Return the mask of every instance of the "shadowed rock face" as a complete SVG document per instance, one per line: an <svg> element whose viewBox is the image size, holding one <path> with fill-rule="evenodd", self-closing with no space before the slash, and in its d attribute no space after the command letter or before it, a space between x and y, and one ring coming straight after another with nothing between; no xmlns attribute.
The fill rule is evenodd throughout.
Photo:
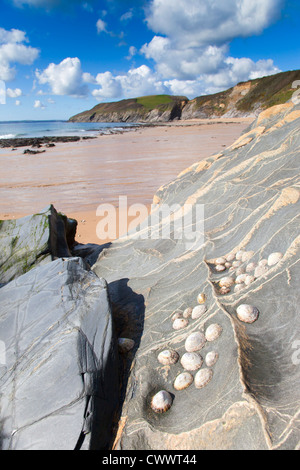
<svg viewBox="0 0 300 470"><path fill-rule="evenodd" d="M132 305L127 324L139 319L139 308L143 319L143 333L128 380L127 390L115 446L124 449L293 449L299 447L300 433L299 411L300 399L300 366L296 349L300 342L299 304L300 300L299 280L300 146L300 107L287 104L272 108L261 114L240 139L222 153L195 164L157 192L152 217L166 204L188 205L190 212L199 205L204 205L204 244L192 246L185 238L177 239L172 231L169 239L150 239L149 234L166 226L166 218L161 222L146 221L138 232L145 237L139 240L135 233L119 240L102 252L92 270L107 280L115 303L122 302L122 292L114 288L121 279L127 279L127 286L144 299L144 303ZM173 388L174 379L184 370L180 361L165 367L156 360L159 353L168 348L176 350L181 358L185 352L185 342L188 334L199 330L205 333L211 324L219 324L221 333L214 341L208 341L198 353L205 359L207 352L217 351L219 360L211 367L214 376L204 388L199 389L193 384L179 392ZM188 307L195 308L199 293L205 293L205 308L199 318L188 317L188 326L180 330L173 330L171 318L174 312L182 312ZM172 395L172 406L166 413L156 414L150 407L151 398L160 390L167 390ZM252 323L245 323L238 319L236 310L242 303L257 307L260 316ZM219 280L230 275L235 283L222 293ZM271 253L281 253L276 264L266 264ZM237 277L244 273L252 276L248 283L243 279L238 289ZM182 213L177 206L174 219L182 222ZM190 226L200 234L195 218Z"/></svg>

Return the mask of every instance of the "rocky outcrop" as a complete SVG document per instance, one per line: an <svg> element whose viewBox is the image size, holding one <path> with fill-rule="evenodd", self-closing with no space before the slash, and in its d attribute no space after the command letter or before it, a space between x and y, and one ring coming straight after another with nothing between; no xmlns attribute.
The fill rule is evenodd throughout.
<svg viewBox="0 0 300 470"><path fill-rule="evenodd" d="M71 253L70 248L74 245L77 223L75 220L69 219L62 214L58 213L52 205L37 214L19 219L0 221L0 283L3 284L8 282L25 273L40 264L44 264L57 257L70 257Z"/></svg>
<svg viewBox="0 0 300 470"><path fill-rule="evenodd" d="M299 355L300 327L298 309L300 300L298 284L299 274L299 230L300 196L299 164L300 140L299 134L300 108L289 104L272 108L261 114L249 129L230 147L220 154L195 164L157 192L151 216L137 231L115 242L101 253L92 270L107 280L115 317L123 333L135 340L136 348L128 355L123 372L123 403L114 448L126 450L283 449L295 449L299 447L300 430L299 426L300 378ZM196 330L207 337L199 353L203 359L202 369L211 369L196 376L196 371L190 372L194 381L187 389L179 391L174 388L175 378L184 371L181 360L186 351L186 338ZM151 407L151 399L160 390L167 391L170 408L164 413L156 413ZM176 351L179 356L179 361L160 364L158 354L166 349ZM246 304L255 308L246 310L243 306L238 316L238 307ZM187 318L174 324L174 315ZM216 362L211 360L210 352L216 352ZM136 297L126 295L128 288ZM166 209L172 207L172 217Z"/></svg>
<svg viewBox="0 0 300 470"><path fill-rule="evenodd" d="M5 363L0 365L0 441L2 450L55 450L106 449L110 446L113 418L118 404L118 357L106 282L88 270L80 258L70 258L57 260L39 267L16 279L0 289L0 334L1 344L5 344Z"/></svg>

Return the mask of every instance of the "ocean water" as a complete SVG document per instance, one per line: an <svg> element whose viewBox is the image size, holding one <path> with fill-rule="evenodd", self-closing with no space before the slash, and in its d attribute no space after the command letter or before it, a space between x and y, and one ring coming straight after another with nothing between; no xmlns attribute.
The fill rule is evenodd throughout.
<svg viewBox="0 0 300 470"><path fill-rule="evenodd" d="M8 121L6 122L0 122L0 139L35 137L64 136L78 136L82 137L87 136L97 136L100 134L109 134L127 130L125 129L134 126L138 126L138 124L128 123L76 123L65 121Z"/></svg>

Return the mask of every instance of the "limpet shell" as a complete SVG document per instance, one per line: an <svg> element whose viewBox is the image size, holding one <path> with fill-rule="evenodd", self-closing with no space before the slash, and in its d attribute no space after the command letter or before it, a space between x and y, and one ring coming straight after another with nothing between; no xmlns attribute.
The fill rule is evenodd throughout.
<svg viewBox="0 0 300 470"><path fill-rule="evenodd" d="M229 253L226 257L227 262L231 262L235 260L235 254L231 253Z"/></svg>
<svg viewBox="0 0 300 470"><path fill-rule="evenodd" d="M176 330L180 330L188 326L188 320L185 318L177 318L173 323L173 329Z"/></svg>
<svg viewBox="0 0 300 470"><path fill-rule="evenodd" d="M247 276L247 274L245 273L238 275L235 281L236 284L240 284L244 283Z"/></svg>
<svg viewBox="0 0 300 470"><path fill-rule="evenodd" d="M226 263L226 259L224 257L220 257L216 259L215 262L216 265L224 265Z"/></svg>
<svg viewBox="0 0 300 470"><path fill-rule="evenodd" d="M134 340L127 338L119 338L118 341L118 348L120 353L126 353L133 349L133 348L135 344Z"/></svg>
<svg viewBox="0 0 300 470"><path fill-rule="evenodd" d="M270 266L270 267L275 265L283 258L283 254L280 252L277 252L270 254L268 258L268 266Z"/></svg>
<svg viewBox="0 0 300 470"><path fill-rule="evenodd" d="M268 264L268 260L267 259L263 259L259 261L258 265L261 266L266 266Z"/></svg>
<svg viewBox="0 0 300 470"><path fill-rule="evenodd" d="M246 272L244 267L238 267L235 272L236 274L236 276L238 276L242 274L245 274Z"/></svg>
<svg viewBox="0 0 300 470"><path fill-rule="evenodd" d="M188 308L186 308L183 313L183 318L187 318L191 317L193 309L190 307Z"/></svg>
<svg viewBox="0 0 300 470"><path fill-rule="evenodd" d="M245 282L245 285L248 286L253 282L256 280L255 276L251 275L247 275L244 282Z"/></svg>
<svg viewBox="0 0 300 470"><path fill-rule="evenodd" d="M236 254L236 260L240 261L241 259L242 261L242 258L245 252L245 250L239 250Z"/></svg>
<svg viewBox="0 0 300 470"><path fill-rule="evenodd" d="M219 356L219 355L216 351L212 351L208 353L205 358L205 362L207 366L207 367L211 367L215 365L218 360Z"/></svg>
<svg viewBox="0 0 300 470"><path fill-rule="evenodd" d="M211 324L207 329L205 333L206 340L209 342L216 341L214 340L218 339L221 334L223 330L221 326L218 324Z"/></svg>
<svg viewBox="0 0 300 470"><path fill-rule="evenodd" d="M227 268L225 269L229 269L232 265L231 262L227 262L223 265Z"/></svg>
<svg viewBox="0 0 300 470"><path fill-rule="evenodd" d="M241 290L245 288L245 284L243 283L241 284L237 284L234 289L234 292L237 293L241 291Z"/></svg>
<svg viewBox="0 0 300 470"><path fill-rule="evenodd" d="M204 334L199 331L190 334L187 338L185 342L185 348L187 352L195 352L200 350L205 346L206 340Z"/></svg>
<svg viewBox="0 0 300 470"><path fill-rule="evenodd" d="M199 318L207 311L207 307L204 305L199 305L195 307L194 308L192 311L192 319L194 320Z"/></svg>
<svg viewBox="0 0 300 470"><path fill-rule="evenodd" d="M181 364L183 368L189 371L194 371L201 368L203 364L203 359L200 355L195 352L188 352L184 354L183 355L181 359Z"/></svg>
<svg viewBox="0 0 300 470"><path fill-rule="evenodd" d="M171 365L177 363L179 359L179 354L174 350L165 350L161 352L160 352L158 356L158 361L163 365Z"/></svg>
<svg viewBox="0 0 300 470"><path fill-rule="evenodd" d="M251 323L255 322L258 318L259 316L259 312L257 308L253 306L245 304L241 304L236 310L237 316L238 317L240 321L247 323Z"/></svg>
<svg viewBox="0 0 300 470"><path fill-rule="evenodd" d="M183 314L182 316L182 312L176 311L178 312L174 312L172 315L172 316L171 320L174 322L176 319L182 318Z"/></svg>
<svg viewBox="0 0 300 470"><path fill-rule="evenodd" d="M242 258L241 257L242 262L247 262L254 256L255 252L253 251L247 251L243 253Z"/></svg>
<svg viewBox="0 0 300 470"><path fill-rule="evenodd" d="M234 268L237 268L241 266L242 264L242 262L238 260L239 261L235 261L232 263L232 267Z"/></svg>
<svg viewBox="0 0 300 470"><path fill-rule="evenodd" d="M197 297L197 302L201 305L205 303L206 301L206 295L204 293L200 293Z"/></svg>
<svg viewBox="0 0 300 470"><path fill-rule="evenodd" d="M192 384L194 379L192 375L188 372L184 372L179 375L176 378L173 385L175 389L179 391L183 390L187 388Z"/></svg>
<svg viewBox="0 0 300 470"><path fill-rule="evenodd" d="M235 282L233 278L229 276L227 277L222 278L219 282L219 286L222 287L229 287L233 286Z"/></svg>
<svg viewBox="0 0 300 470"><path fill-rule="evenodd" d="M195 387L198 389L204 388L211 381L213 377L213 373L211 369L205 368L207 369L203 369L197 372L194 379Z"/></svg>
<svg viewBox="0 0 300 470"><path fill-rule="evenodd" d="M249 263L246 267L246 272L249 273L255 270L257 266L258 265L254 262Z"/></svg>
<svg viewBox="0 0 300 470"><path fill-rule="evenodd" d="M228 287L221 287L219 291L220 296L221 295L225 295L231 292L231 289Z"/></svg>
<svg viewBox="0 0 300 470"><path fill-rule="evenodd" d="M217 272L221 272L227 269L226 268L224 265L220 264L215 266L217 267L215 268Z"/></svg>
<svg viewBox="0 0 300 470"><path fill-rule="evenodd" d="M256 278L257 278L267 273L268 271L268 267L265 265L266 266L260 265L258 266L257 266L254 272L255 279Z"/></svg>
<svg viewBox="0 0 300 470"><path fill-rule="evenodd" d="M171 408L173 401L172 397L170 393L164 390L161 390L163 391L159 391L156 395L154 395L151 401L151 406L152 410L156 413L163 413L167 411Z"/></svg>

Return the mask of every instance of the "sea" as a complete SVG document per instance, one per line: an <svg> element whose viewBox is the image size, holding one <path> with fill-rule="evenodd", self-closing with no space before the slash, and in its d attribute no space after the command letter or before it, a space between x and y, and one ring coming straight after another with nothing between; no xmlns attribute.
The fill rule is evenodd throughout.
<svg viewBox="0 0 300 470"><path fill-rule="evenodd" d="M65 121L2 121L0 124L0 139L26 138L31 137L56 137L65 136L96 137L96 136L123 132L139 125L134 123L80 123Z"/></svg>

